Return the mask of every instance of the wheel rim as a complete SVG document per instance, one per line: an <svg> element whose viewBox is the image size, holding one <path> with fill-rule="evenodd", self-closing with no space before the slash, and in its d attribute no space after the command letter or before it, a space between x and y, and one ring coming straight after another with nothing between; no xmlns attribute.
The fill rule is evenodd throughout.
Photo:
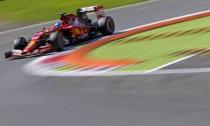
<svg viewBox="0 0 210 126"><path fill-rule="evenodd" d="M114 23L115 22L111 19L109 19L107 25L108 23L108 28L109 32L113 32L114 30L114 26L115 28Z"/></svg>

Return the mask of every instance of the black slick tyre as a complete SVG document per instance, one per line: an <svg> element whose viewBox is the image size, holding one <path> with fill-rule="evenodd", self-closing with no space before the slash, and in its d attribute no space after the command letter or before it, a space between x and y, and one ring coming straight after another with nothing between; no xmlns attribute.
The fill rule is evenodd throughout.
<svg viewBox="0 0 210 126"><path fill-rule="evenodd" d="M49 39L49 43L52 44L53 47L55 51L62 51L64 48L64 40L63 35L59 32L53 32L52 34L51 32Z"/></svg>
<svg viewBox="0 0 210 126"><path fill-rule="evenodd" d="M103 17L99 19L98 24L98 28L99 32L100 32L104 35L110 35L114 33L115 29L115 23L113 19L114 18L107 16L109 17Z"/></svg>
<svg viewBox="0 0 210 126"><path fill-rule="evenodd" d="M25 38L23 37L18 37L14 39L14 49L17 50L22 50L27 46L27 42Z"/></svg>

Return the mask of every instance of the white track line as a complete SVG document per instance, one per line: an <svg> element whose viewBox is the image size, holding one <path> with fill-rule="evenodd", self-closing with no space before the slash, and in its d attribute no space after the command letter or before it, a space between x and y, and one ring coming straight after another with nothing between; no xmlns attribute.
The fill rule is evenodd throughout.
<svg viewBox="0 0 210 126"><path fill-rule="evenodd" d="M200 14L208 12L210 12L210 10L204 10L206 11L202 11L189 14L182 16L180 16L172 18L159 21L151 23L150 23L143 25L130 28L123 30L121 31L123 32L131 30L138 28L146 27L152 25L159 23L171 21L172 20L176 20L177 19L186 17Z"/></svg>
<svg viewBox="0 0 210 126"><path fill-rule="evenodd" d="M116 71L104 72L98 72L81 71L83 72L77 71L60 72L58 71L54 72L48 71L38 71L31 73L31 71L25 71L25 70L23 71L33 75L40 76L52 76L69 77L85 77L90 76L90 77L94 76L95 77L100 76L98 77L115 76L127 76L142 75L146 76L157 75L166 75L183 74L190 74L205 73L209 73L210 71L210 67L206 67L208 68L196 68L178 69L167 69L159 70L152 72L149 73L145 71L137 71L127 72L129 71L124 72L120 71L121 72Z"/></svg>
<svg viewBox="0 0 210 126"><path fill-rule="evenodd" d="M179 59L168 63L155 68L148 71L145 73L150 73L158 70L164 68L173 64L175 64L184 60L186 60L195 56L199 54L198 52L198 54L190 55ZM208 48L203 51L208 50L210 49L210 48Z"/></svg>
<svg viewBox="0 0 210 126"><path fill-rule="evenodd" d="M26 29L37 27L44 25L47 25L55 22L57 20L54 20L46 22L30 25L19 28L17 28L1 32L0 31L0 35L2 35L8 33L15 32ZM159 0L151 0L147 1L139 3L128 5L114 8L106 9L105 11L107 12L116 10L126 8L132 7L140 5L148 4L149 3L156 2Z"/></svg>
<svg viewBox="0 0 210 126"><path fill-rule="evenodd" d="M148 4L150 3L160 1L158 0L148 0L148 1L137 3L132 4L118 7L114 8L107 9L104 11L108 11L106 12L120 9L126 8L133 7L141 5Z"/></svg>
<svg viewBox="0 0 210 126"><path fill-rule="evenodd" d="M17 28L5 31L1 32L0 31L0 35L7 34L7 33L16 32L22 30L36 27L49 24L54 22L57 20L55 20L51 21L42 23L36 24L31 25L22 27L21 28Z"/></svg>
<svg viewBox="0 0 210 126"><path fill-rule="evenodd" d="M177 60L170 62L165 64L152 69L146 72L146 73L150 73L158 70L166 67L171 65L182 61L190 58L196 55L189 55L191 56L187 56Z"/></svg>

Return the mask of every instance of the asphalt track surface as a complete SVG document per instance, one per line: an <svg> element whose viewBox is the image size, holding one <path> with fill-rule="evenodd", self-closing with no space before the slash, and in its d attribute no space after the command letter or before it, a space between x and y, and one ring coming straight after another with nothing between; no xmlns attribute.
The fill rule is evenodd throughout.
<svg viewBox="0 0 210 126"><path fill-rule="evenodd" d="M38 77L25 74L21 70L23 66L34 58L23 59L19 60L7 61L2 56L0 59L0 125L3 126L210 126L210 73L188 74L152 75L113 77ZM127 8L107 12L114 17L117 23L117 30L121 30L132 27L190 13L210 9L210 0L159 0L159 1ZM29 36L41 27L34 27L14 32L8 33L0 35L0 51L2 53L12 47L12 39L20 35ZM210 67L210 57L207 55L192 58L172 65L166 68L177 68L194 67L198 68Z"/></svg>

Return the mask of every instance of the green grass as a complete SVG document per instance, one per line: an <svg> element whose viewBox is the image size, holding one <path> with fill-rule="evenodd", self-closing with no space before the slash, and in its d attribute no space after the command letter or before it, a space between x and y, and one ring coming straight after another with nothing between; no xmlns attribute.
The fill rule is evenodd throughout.
<svg viewBox="0 0 210 126"><path fill-rule="evenodd" d="M0 20L12 21L31 22L38 22L50 20L59 18L58 17L57 13L64 12L75 12L76 9L80 7L96 5L96 4L103 5L107 8L111 8L130 4L141 2L146 0L96 0L79 0L81 1L75 0L1 0L0 3Z"/></svg>
<svg viewBox="0 0 210 126"><path fill-rule="evenodd" d="M87 55L91 58L98 59L135 59L141 61L145 61L143 63L123 68L118 70L148 70L186 56L186 55L173 56L169 54L187 49L210 48L210 21L210 17L206 17L204 18L198 19L191 21L181 23L160 28L138 34L109 43L92 51ZM176 36L172 34L165 38L161 37L155 38L154 36L160 35L166 33L171 34L169 33L174 33L179 30L183 35ZM209 28L206 32L200 32L191 34L182 33L188 31L192 29L198 30L203 28ZM134 38L141 38L146 36L151 36L151 37L141 41L137 40L128 40ZM123 44L125 41L128 43Z"/></svg>

